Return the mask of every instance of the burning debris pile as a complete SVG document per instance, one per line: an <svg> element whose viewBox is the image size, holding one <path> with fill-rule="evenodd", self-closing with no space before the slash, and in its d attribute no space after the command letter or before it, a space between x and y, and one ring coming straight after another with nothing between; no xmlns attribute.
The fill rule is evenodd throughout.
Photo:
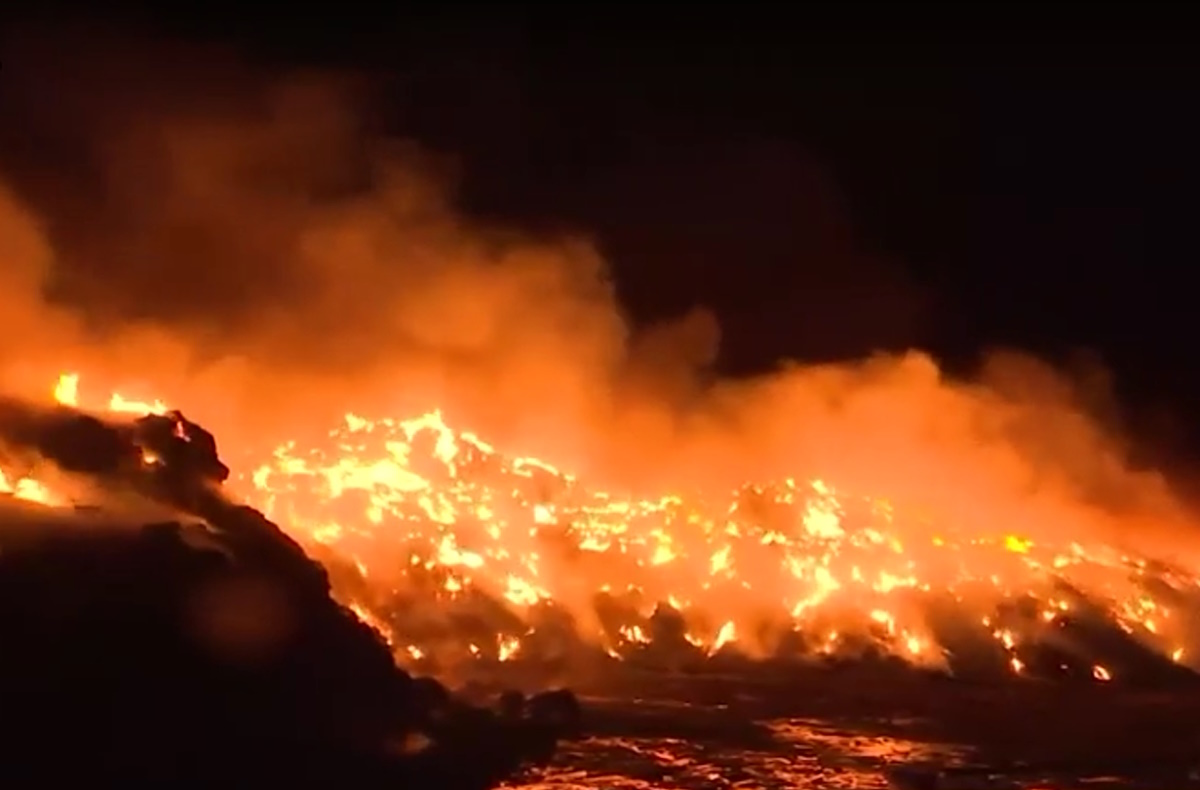
<svg viewBox="0 0 1200 790"><path fill-rule="evenodd" d="M798 665L907 664L974 679L1028 677L1096 682L1152 683L1190 681L1200 605L1200 579L1194 571L1117 548L1082 534L1073 539L1030 522L1011 532L987 535L968 524L946 524L880 497L848 495L822 480L792 478L726 492L681 491L649 500L599 490L539 459L507 456L474 434L453 430L436 410L411 420L371 420L351 414L320 442L280 444L268 457L238 456L226 489L271 517L326 566L338 598L383 635L397 661L416 670L459 679L555 672L577 679L593 670L610 674L618 664L690 670L743 668L766 659L788 672ZM108 409L150 415L136 425L163 432L150 448L177 430L163 403L137 403L114 394ZM27 499L54 496L35 476L8 469L7 487ZM212 522L226 515L206 513L204 502L221 502L182 487L172 500ZM152 449L139 462L153 480L181 464ZM78 378L64 375L55 391L59 402L78 402ZM188 479L224 480L226 468L208 465ZM293 545L294 561L312 568ZM207 438L179 446L209 447Z"/></svg>
<svg viewBox="0 0 1200 790"><path fill-rule="evenodd" d="M735 667L755 659L832 664L870 660L911 664L968 677L1031 677L1141 682L1192 678L1186 661L1200 612L1200 581L1193 572L1082 539L1053 545L1019 533L987 535L912 518L880 498L846 496L820 479L745 486L718 498L696 490L643 501L595 489L535 458L506 457L474 434L453 431L436 411L414 419L370 421L350 414L325 445L283 445L240 486L246 497L291 526L325 558L346 597L390 638L402 662L453 671L505 663L581 663L609 659L678 668Z"/></svg>
<svg viewBox="0 0 1200 790"><path fill-rule="evenodd" d="M499 699L495 712L469 705L432 678L414 677L399 669L379 635L332 600L326 573L303 549L253 508L231 502L219 489L229 472L218 457L213 437L177 412L153 413L123 421L105 420L62 406L47 409L8 399L0 403L0 484L11 495L0 500L0 707L12 727L0 755L3 768L36 770L42 780L83 771L91 780L222 781L256 771L277 781L326 779L354 786L488 787L530 762L549 758L559 737L578 725L579 708L568 692L549 692L526 699L513 691ZM46 761L56 748L64 758Z"/></svg>

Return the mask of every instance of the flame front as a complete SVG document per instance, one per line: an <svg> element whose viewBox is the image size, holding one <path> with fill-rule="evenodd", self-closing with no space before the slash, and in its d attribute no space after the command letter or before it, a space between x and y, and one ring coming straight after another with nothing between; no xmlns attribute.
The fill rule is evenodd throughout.
<svg viewBox="0 0 1200 790"><path fill-rule="evenodd" d="M831 481L789 479L716 492L680 491L645 500L599 490L539 459L504 455L475 434L451 429L437 410L411 419L370 419L350 413L317 444L285 443L236 472L240 453L226 452L236 467L230 490L264 512L317 554L356 569L356 583L335 580L337 594L390 640L400 662L420 661L433 646L392 633L389 599L415 591L447 605L481 598L503 602L505 614L487 641L473 634L462 646L467 654L505 661L520 655L539 607L558 606L573 614L582 636L618 657L651 641L646 618L661 604L680 614L686 641L708 656L734 644L752 652L789 637L809 653L827 656L871 644L914 663L943 665L947 648L928 618L931 603L948 603L991 639L1010 670L1020 674L1028 663L1023 644L1050 636L1082 608L1101 602L1108 618L1127 634L1175 662L1185 661L1188 617L1175 602L1200 590L1196 576L1083 541L1054 544L1030 534L985 534L900 513L887 499L840 491ZM45 485L0 469L0 492L47 504L64 504ZM59 402L78 406L80 377L64 373L53 392ZM107 408L128 413L161 412L165 404L135 402L113 394ZM604 616L598 600L618 601L643 619L618 623ZM1096 663L1089 672L1099 682L1113 679L1114 669Z"/></svg>

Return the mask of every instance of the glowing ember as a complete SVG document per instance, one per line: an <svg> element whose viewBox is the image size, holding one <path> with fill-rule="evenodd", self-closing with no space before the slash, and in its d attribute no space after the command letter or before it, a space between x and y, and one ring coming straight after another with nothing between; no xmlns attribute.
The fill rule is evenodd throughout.
<svg viewBox="0 0 1200 790"><path fill-rule="evenodd" d="M38 480L28 477L21 477L10 480L4 470L0 468L0 495L9 495L21 500L52 506L61 506L66 504L66 500L59 497Z"/></svg>
<svg viewBox="0 0 1200 790"><path fill-rule="evenodd" d="M791 634L813 655L832 655L870 644L910 662L941 666L948 648L928 616L930 601L948 602L993 642L1012 673L1029 668L1023 645L1065 626L1084 607L1102 605L1121 630L1175 662L1184 661L1186 628L1162 596L1200 588L1193 576L1166 569L1150 577L1145 560L1131 560L1108 546L1044 541L1027 534L978 534L965 525L933 524L905 517L886 499L842 492L828 481L787 479L721 492L678 491L647 500L594 489L538 458L508 457L472 433L454 430L434 411L409 419L371 419L350 413L318 444L284 443L229 482L230 488L320 554L339 557L359 573L358 585L340 584L339 595L391 642L399 660L420 660L430 652L427 644L398 644L386 598L417 589L447 604L480 595L503 602L512 619L489 643L474 637L465 652L504 661L521 655L533 611L552 602L575 615L582 633L616 657L653 641L646 619L660 603L680 613L686 629L682 639L711 656L733 645L754 653ZM47 504L63 503L33 478L8 476L0 469L0 492ZM641 613L642 621L613 624L593 614L598 592L627 603ZM63 374L53 392L60 403L79 405L79 375ZM163 412L165 404L133 402L114 393L107 408L128 413ZM1113 679L1114 671L1095 663L1089 671L1098 682ZM764 637L763 622L785 624Z"/></svg>

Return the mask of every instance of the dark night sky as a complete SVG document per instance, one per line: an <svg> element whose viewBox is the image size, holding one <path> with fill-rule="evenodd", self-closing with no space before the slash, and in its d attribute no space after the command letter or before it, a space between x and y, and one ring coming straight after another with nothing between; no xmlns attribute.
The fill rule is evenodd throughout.
<svg viewBox="0 0 1200 790"><path fill-rule="evenodd" d="M1166 405L1184 416L1200 392L1200 376L1191 365L1193 266L1200 249L1192 228L1200 163L1196 67L1186 63L1184 35L1120 29L1042 33L798 30L796 20L707 12L679 20L596 20L585 15L533 21L503 12L406 15L384 8L339 15L321 7L288 11L287 19L237 20L212 12L156 20L177 33L238 42L264 60L361 66L381 72L390 86L386 119L392 130L460 158L463 203L470 212L523 225L582 228L594 233L612 264L625 304L642 321L704 304L716 310L723 327L722 368L733 373L761 369L786 356L821 360L919 344L954 365L995 344L1015 345L1062 360L1079 349L1095 350L1115 371L1124 399L1143 417Z"/></svg>

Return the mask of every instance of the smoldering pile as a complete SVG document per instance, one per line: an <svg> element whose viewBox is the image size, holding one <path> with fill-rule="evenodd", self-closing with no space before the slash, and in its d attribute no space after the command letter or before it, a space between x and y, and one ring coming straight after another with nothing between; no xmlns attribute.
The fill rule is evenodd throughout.
<svg viewBox="0 0 1200 790"><path fill-rule="evenodd" d="M671 676L676 680L714 676L785 680L802 675L851 672L890 677L923 676L1002 686L1033 681L1133 688L1196 686L1200 678L1192 667L1142 641L1087 592L1060 581L1000 600L983 617L949 592L918 590L893 594L896 604L920 613L942 655L940 663L922 665L906 655L885 621L872 621L859 633L840 633L833 648L820 630L808 632L765 612L752 632L743 631L727 641L698 642L692 633L703 616L656 600L636 590L595 592L589 606L602 636L585 637L577 616L549 599L518 614L503 599L476 588L447 594L445 580L437 569L410 574L405 587L379 592L350 564L331 553L322 557L337 586L368 604L385 629L410 641L408 651L399 650L403 663L422 671L493 684L552 676L575 685L610 691L630 678ZM1177 622L1200 617L1200 590L1171 583L1177 570L1165 565L1147 563L1136 569L1144 587L1171 608ZM1045 600L1061 601L1066 611L1048 620ZM707 632L717 632L719 623L707 622Z"/></svg>
<svg viewBox="0 0 1200 790"><path fill-rule="evenodd" d="M177 413L149 416L121 425L67 408L48 409L0 401L0 434L6 463L51 464L63 475L84 479L125 501L140 500L179 517L139 526L97 512L0 502L0 708L12 725L0 749L0 768L51 780L79 774L115 782L233 781L251 775L281 782L331 780L350 786L487 787L553 754L557 740L578 731L580 712L574 697L567 691L502 695L491 709L468 704L432 678L411 676L396 667L381 637L332 599L326 573L301 548L258 512L226 500L217 485L228 475L212 436Z"/></svg>
<svg viewBox="0 0 1200 790"><path fill-rule="evenodd" d="M404 469L429 477L432 506L421 495L405 498L366 531L370 571L354 560L357 533L328 545L312 544L341 594L374 616L403 662L422 671L472 680L557 676L576 685L590 681L607 688L626 670L676 671L691 675L738 673L759 678L772 667L783 676L850 667L892 673L927 671L973 682L1002 683L1029 680L1124 686L1195 684L1193 635L1200 634L1200 583L1187 568L1132 551L1123 553L1111 547L1039 546L1033 556L1018 538L979 547L973 581L898 585L876 600L889 612L858 600L816 608L801 623L767 602L728 631L715 611L672 601L670 582L656 583L653 562L643 566L621 551L583 551L580 547L591 525L586 505L569 510L557 489L565 479L545 470L499 476L479 493L444 484L436 464L421 464L425 456L413 448ZM570 601L551 596L514 601L501 573L487 577L488 584L465 583L459 569L439 561L448 531L457 546L482 552L486 562L510 547L488 542L489 526L476 512L502 509L505 495L514 503L506 516L525 547L542 565L582 580ZM828 557L829 545L799 529L794 506L756 523L753 508L738 508L752 515L738 525L747 539L699 551L701 558L718 549L733 567L769 568L768 561L756 561L772 535L789 534L801 559ZM895 557L868 520L848 508L841 512L845 536L837 545L843 571L852 572L858 550L865 568L882 553ZM690 509L673 518L656 512L628 529L638 535L696 535ZM459 447L454 472L462 480L495 474L496 458ZM917 656L890 612L899 612L923 626ZM364 506L350 492L332 497L328 507L308 513L331 517L343 506L352 513ZM741 577L714 579L710 597L739 597ZM552 501L561 519L551 524L530 524L537 502ZM1018 565L1020 583L998 587L995 574L1008 568L1005 563ZM426 512L443 502L453 513L453 528L437 529L443 514ZM430 438L417 432L407 447L418 448ZM746 490L746 497L763 499L763 490ZM287 499L287 487L269 489ZM634 518L622 511L615 520Z"/></svg>
<svg viewBox="0 0 1200 790"><path fill-rule="evenodd" d="M625 588L594 583L571 602L545 596L533 604L512 600L494 572L490 584L464 584L457 568L423 559L438 558L443 531L412 526L434 518L418 500L371 526L369 547L374 577L353 560L354 540L314 547L343 595L374 615L403 661L422 671L463 678L559 677L576 685L593 680L606 687L627 670L675 671L693 675L737 673L757 677L774 667L783 677L800 671L856 668L902 674L922 665L936 673L974 682L1004 683L1033 679L1067 683L1143 686L1190 684L1198 679L1187 658L1195 652L1186 635L1200 633L1200 585L1187 569L1134 553L1070 553L1064 558L1047 546L1028 556L1025 544L983 546L975 582L896 586L878 604L923 625L918 656L889 612L855 600L818 609L800 623L768 605L737 622L736 634L710 612L670 601L668 583L653 585L653 572L643 572L619 552L581 552L570 518L587 519L586 510L568 511L562 523L538 526L536 538L524 545L544 567L557 563L583 579L629 579ZM525 477L510 475L487 491L513 492L515 534L528 534L519 518L540 500L564 501L550 494L557 479L547 474ZM456 511L452 535L463 548L489 545L470 505ZM722 554L732 565L765 568L753 553L765 551L753 524L741 525L750 536ZM870 531L850 509L843 512L846 539L839 546L844 571L853 565L856 535ZM659 518L638 534L648 534L655 525L674 535L696 534L685 513L673 522ZM989 575L1004 571L1006 561L1020 565L1023 584L1001 589ZM818 540L797 545L819 558L830 550ZM455 472L467 478L472 456L460 452ZM766 521L760 532L783 535L788 525ZM737 578L713 588L737 597ZM501 508L499 496L486 500L490 508ZM386 574L387 567L403 568L402 574ZM1122 598L1104 598L1116 588ZM1159 632L1168 625L1174 637Z"/></svg>

